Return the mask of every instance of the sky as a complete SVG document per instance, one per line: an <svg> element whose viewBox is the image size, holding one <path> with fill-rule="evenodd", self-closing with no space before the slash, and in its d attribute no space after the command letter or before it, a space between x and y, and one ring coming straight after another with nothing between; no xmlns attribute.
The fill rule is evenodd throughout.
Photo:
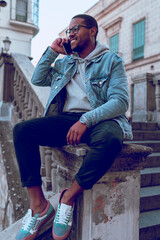
<svg viewBox="0 0 160 240"><path fill-rule="evenodd" d="M77 14L83 13L86 11L96 3L99 1L97 0L77 0L79 1L73 0L40 0L39 11L39 26L40 30L38 34L33 38L32 42L32 46L31 55L33 58L33 64L36 64L47 47L51 45L54 40L58 37L58 34L68 26L72 17Z"/></svg>

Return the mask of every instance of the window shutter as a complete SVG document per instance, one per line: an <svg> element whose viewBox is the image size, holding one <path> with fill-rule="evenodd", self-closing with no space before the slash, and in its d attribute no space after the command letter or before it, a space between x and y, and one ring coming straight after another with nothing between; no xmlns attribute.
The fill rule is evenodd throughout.
<svg viewBox="0 0 160 240"><path fill-rule="evenodd" d="M144 57L144 53L145 37L145 19L135 24L134 25L134 33L133 50L133 60L136 60Z"/></svg>
<svg viewBox="0 0 160 240"><path fill-rule="evenodd" d="M115 35L110 38L110 50L113 52L118 53L118 46L119 34L117 34Z"/></svg>

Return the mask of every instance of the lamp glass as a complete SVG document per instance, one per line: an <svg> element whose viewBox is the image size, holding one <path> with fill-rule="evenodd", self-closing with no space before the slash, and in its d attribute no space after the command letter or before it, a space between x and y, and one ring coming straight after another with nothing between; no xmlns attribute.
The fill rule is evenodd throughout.
<svg viewBox="0 0 160 240"><path fill-rule="evenodd" d="M3 39L4 47L5 52L8 52L10 48L11 40L10 42L9 37L5 37L7 38L4 40Z"/></svg>
<svg viewBox="0 0 160 240"><path fill-rule="evenodd" d="M0 7L4 7L8 4L7 3L6 1L0 1Z"/></svg>

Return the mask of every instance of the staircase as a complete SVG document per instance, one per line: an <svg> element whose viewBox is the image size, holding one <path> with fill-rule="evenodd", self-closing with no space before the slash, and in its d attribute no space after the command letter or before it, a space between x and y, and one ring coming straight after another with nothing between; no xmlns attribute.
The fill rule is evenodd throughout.
<svg viewBox="0 0 160 240"><path fill-rule="evenodd" d="M149 146L153 148L153 152L148 158L147 165L145 169L141 171L141 181L140 204L140 233L139 240L160 240L160 129L157 123L137 123L132 123L134 139L133 143Z"/></svg>

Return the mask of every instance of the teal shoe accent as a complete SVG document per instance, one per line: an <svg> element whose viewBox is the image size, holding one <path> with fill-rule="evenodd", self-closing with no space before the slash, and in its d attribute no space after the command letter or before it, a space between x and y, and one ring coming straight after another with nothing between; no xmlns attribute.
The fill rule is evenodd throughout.
<svg viewBox="0 0 160 240"><path fill-rule="evenodd" d="M18 233L15 239L16 240L25 240L27 237L27 240L31 240L35 239L41 226L45 224L54 214L54 210L52 206L48 200L46 209L40 214L39 213L35 214L32 218L32 211L30 208L28 211L24 218L23 217L22 223L22 227Z"/></svg>
<svg viewBox="0 0 160 240"><path fill-rule="evenodd" d="M72 206L67 205L62 203L61 205L61 200L64 193L67 189L64 189L61 194L59 200L58 208L57 209L56 216L54 220L53 227L53 238L56 240L62 240L66 239L70 232L72 227L72 223L73 213L74 207Z"/></svg>

